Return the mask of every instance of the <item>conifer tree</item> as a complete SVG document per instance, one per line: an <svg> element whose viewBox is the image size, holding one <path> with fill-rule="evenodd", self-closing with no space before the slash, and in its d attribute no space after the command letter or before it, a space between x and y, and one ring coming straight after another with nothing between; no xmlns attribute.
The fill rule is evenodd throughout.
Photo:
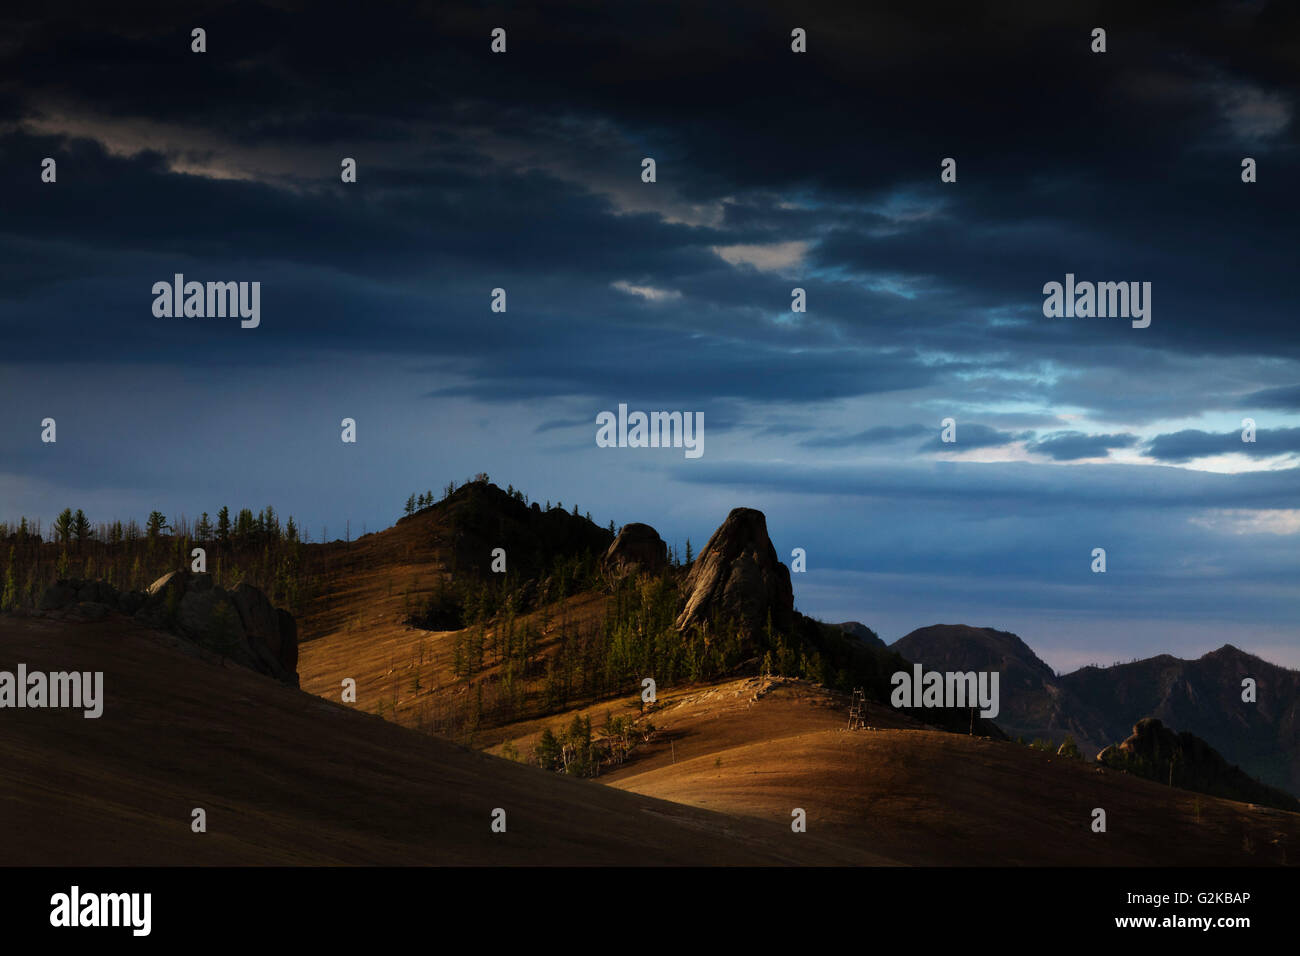
<svg viewBox="0 0 1300 956"><path fill-rule="evenodd" d="M18 597L15 570L16 557L15 552L15 547L11 546L9 553L8 567L5 578L3 590L0 594L0 611L10 611L16 606Z"/></svg>
<svg viewBox="0 0 1300 956"><path fill-rule="evenodd" d="M74 522L72 510L66 507L59 515L54 524L53 530L58 542L67 545L70 541L73 531Z"/></svg>
<svg viewBox="0 0 1300 956"><path fill-rule="evenodd" d="M91 528L88 520L82 509L77 509L73 521L73 531L76 537L79 551L84 546L84 542L90 535Z"/></svg>
<svg viewBox="0 0 1300 956"><path fill-rule="evenodd" d="M167 518L160 512L155 510L151 512L146 524L146 534L151 541L157 539L163 530L167 529Z"/></svg>

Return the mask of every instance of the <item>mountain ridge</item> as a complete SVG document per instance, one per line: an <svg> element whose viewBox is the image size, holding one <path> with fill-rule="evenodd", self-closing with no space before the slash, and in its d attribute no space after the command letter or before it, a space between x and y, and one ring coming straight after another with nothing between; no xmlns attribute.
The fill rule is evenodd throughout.
<svg viewBox="0 0 1300 956"><path fill-rule="evenodd" d="M995 650L1012 651L1003 658L1002 709L997 722L1012 735L1056 740L1073 735L1080 748L1094 754L1127 738L1136 722L1149 717L1206 741L1229 761L1266 784L1293 793L1300 792L1300 673L1271 663L1228 642L1196 658L1185 659L1166 653L1104 668L1091 665L1057 676L1018 635L962 625L936 625L911 632L889 646L907 659L938 669L968 671L995 666ZM1256 679L1259 695L1257 704L1242 701L1242 680L1248 676ZM994 641L989 634L1015 639Z"/></svg>

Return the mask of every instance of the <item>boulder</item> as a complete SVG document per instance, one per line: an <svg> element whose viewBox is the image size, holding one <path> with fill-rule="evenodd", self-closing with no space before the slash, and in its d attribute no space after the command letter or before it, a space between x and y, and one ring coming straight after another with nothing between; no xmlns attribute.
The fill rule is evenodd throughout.
<svg viewBox="0 0 1300 956"><path fill-rule="evenodd" d="M616 575L621 575L634 572L658 573L668 566L667 547L654 528L644 523L630 523L623 527L604 555L602 563L606 570Z"/></svg>
<svg viewBox="0 0 1300 956"><path fill-rule="evenodd" d="M179 606L184 589L184 572L176 571L162 576L149 585L145 592L145 599L134 615L135 620L147 626L157 628L169 628L174 624L173 617Z"/></svg>
<svg viewBox="0 0 1300 956"><path fill-rule="evenodd" d="M119 591L107 582L61 579L45 590L39 603L39 613L71 621L95 621L117 611L128 615L142 625L175 633L195 644L291 685L298 686L296 622L288 611L275 608L263 592L245 582L231 592L217 586L210 574L183 569L165 574L154 581L146 591Z"/></svg>
<svg viewBox="0 0 1300 956"><path fill-rule="evenodd" d="M298 643L296 627L296 621L292 614L283 609L276 609L280 635L280 651L279 662L288 675L292 675L294 685L297 686L298 676L296 672L298 659Z"/></svg>
<svg viewBox="0 0 1300 956"><path fill-rule="evenodd" d="M127 615L133 615L142 607L146 600L147 594L142 591L124 591L118 593L117 600L117 606L120 611Z"/></svg>
<svg viewBox="0 0 1300 956"><path fill-rule="evenodd" d="M180 626L179 617L186 593L206 591L212 588L211 576L203 572L194 572L183 569L168 573L158 578L146 589L144 602L135 613L136 620L152 627L168 629L174 629ZM187 636L204 631L192 603L188 621L181 629L188 632Z"/></svg>
<svg viewBox="0 0 1300 956"><path fill-rule="evenodd" d="M80 582L61 579L46 589L38 604L38 610L43 611L61 610L77 602Z"/></svg>
<svg viewBox="0 0 1300 956"><path fill-rule="evenodd" d="M185 576L192 572L182 570L178 571L173 571L163 575L150 584L145 593L150 597L152 597L162 594L170 585L183 583Z"/></svg>
<svg viewBox="0 0 1300 956"><path fill-rule="evenodd" d="M709 540L691 567L685 579L686 603L675 624L680 629L699 627L713 620L718 626L733 620L744 636L755 636L766 627L769 617L775 630L788 633L794 625L793 595L789 570L778 558L767 531L765 517L760 510L738 508L733 510Z"/></svg>
<svg viewBox="0 0 1300 956"><path fill-rule="evenodd" d="M258 669L294 686L299 686L296 672L297 652L296 624L290 629L284 625L284 617L293 622L292 615L274 607L264 593L247 583L241 583L231 595L243 627L248 648L258 662Z"/></svg>
<svg viewBox="0 0 1300 956"><path fill-rule="evenodd" d="M237 609L229 594L222 589L209 587L203 589L187 590L180 599L174 624L181 635L209 649L230 657L237 662L255 669L256 657L250 651Z"/></svg>
<svg viewBox="0 0 1300 956"><path fill-rule="evenodd" d="M107 616L112 609L106 604L90 601L80 601L67 609L64 614L65 619L71 621L94 621L101 620Z"/></svg>
<svg viewBox="0 0 1300 956"><path fill-rule="evenodd" d="M232 592L216 586L209 574L181 569L160 577L149 588L134 618L141 623L174 631L194 642L292 686L298 686L296 629L283 625L281 614L293 620L287 611L278 611L260 590L243 582Z"/></svg>
<svg viewBox="0 0 1300 956"><path fill-rule="evenodd" d="M88 581L81 584L77 592L77 601L85 603L95 603L112 606L116 604L117 591L113 586L104 581Z"/></svg>
<svg viewBox="0 0 1300 956"><path fill-rule="evenodd" d="M278 660L280 649L280 632L276 610L263 592L247 583L241 583L231 594L242 624L245 636L249 643L262 643L270 650L272 659Z"/></svg>

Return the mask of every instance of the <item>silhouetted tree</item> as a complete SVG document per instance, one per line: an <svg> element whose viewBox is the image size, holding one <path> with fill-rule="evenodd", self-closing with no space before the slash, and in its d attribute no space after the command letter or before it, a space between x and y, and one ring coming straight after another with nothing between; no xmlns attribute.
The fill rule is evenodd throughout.
<svg viewBox="0 0 1300 956"><path fill-rule="evenodd" d="M54 523L53 530L56 536L57 541L65 545L69 543L73 532L74 523L72 510L66 507L59 515Z"/></svg>
<svg viewBox="0 0 1300 956"><path fill-rule="evenodd" d="M77 539L78 547L78 551L82 548L86 539L90 536L91 528L88 520L82 509L77 509L73 521L73 531Z"/></svg>
<svg viewBox="0 0 1300 956"><path fill-rule="evenodd" d="M151 541L157 539L163 530L168 527L166 517L160 512L155 510L150 513L146 523L146 535Z"/></svg>
<svg viewBox="0 0 1300 956"><path fill-rule="evenodd" d="M272 542L278 542L282 535L279 518L270 504L264 509L262 522L266 537Z"/></svg>

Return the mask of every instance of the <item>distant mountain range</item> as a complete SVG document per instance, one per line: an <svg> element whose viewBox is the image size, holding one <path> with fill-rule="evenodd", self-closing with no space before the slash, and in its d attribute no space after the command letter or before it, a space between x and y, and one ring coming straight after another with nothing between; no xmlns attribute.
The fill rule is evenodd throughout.
<svg viewBox="0 0 1300 956"><path fill-rule="evenodd" d="M1001 711L996 723L1013 736L1053 739L1058 744L1069 733L1088 757L1129 737L1137 721L1154 716L1166 726L1201 737L1227 759L1264 783L1300 794L1300 673L1270 663L1228 644L1193 661L1165 655L1104 668L1090 666L1059 677L1015 633L961 625L937 625L916 630L890 645L890 651L935 670L1001 670ZM1242 680L1253 677L1258 691L1255 703L1242 702Z"/></svg>

